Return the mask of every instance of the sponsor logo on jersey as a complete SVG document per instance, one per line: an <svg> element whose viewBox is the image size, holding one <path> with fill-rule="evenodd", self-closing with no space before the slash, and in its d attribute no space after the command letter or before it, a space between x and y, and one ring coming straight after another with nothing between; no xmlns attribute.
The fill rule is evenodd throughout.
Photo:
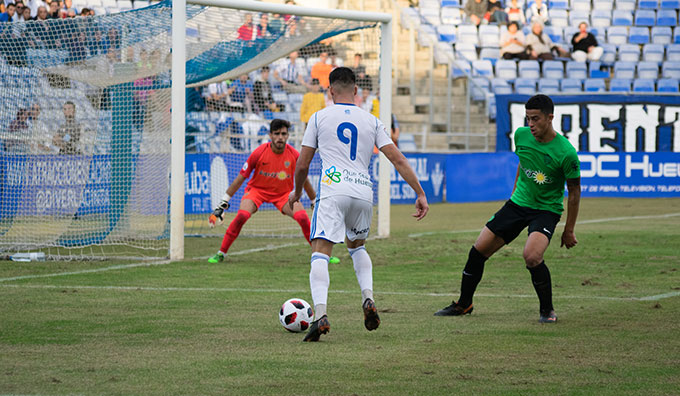
<svg viewBox="0 0 680 396"><path fill-rule="evenodd" d="M342 173L337 171L335 166L331 166L331 167L327 169L324 171L324 175L321 181L326 184L329 185L333 183L340 183L342 175Z"/></svg>
<svg viewBox="0 0 680 396"><path fill-rule="evenodd" d="M553 180L549 178L546 174L541 171L537 171L528 169L521 167L522 170L528 178L532 180L536 183L541 185L544 184L549 184L553 182Z"/></svg>
<svg viewBox="0 0 680 396"><path fill-rule="evenodd" d="M275 172L271 172L259 171L259 175L261 175L267 177L276 178L280 180L284 180L290 178L291 176L287 173L284 171Z"/></svg>

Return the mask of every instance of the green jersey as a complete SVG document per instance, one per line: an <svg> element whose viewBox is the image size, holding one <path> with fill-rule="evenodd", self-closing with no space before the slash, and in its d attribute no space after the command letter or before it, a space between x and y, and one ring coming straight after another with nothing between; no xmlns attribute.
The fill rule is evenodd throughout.
<svg viewBox="0 0 680 396"><path fill-rule="evenodd" d="M580 163L575 149L566 138L559 133L550 142L544 143L538 142L531 133L529 127L521 127L516 130L514 137L515 145L515 151L519 158L519 176L511 200L518 205L539 210L547 210L561 215L563 211L564 188L566 179L580 178Z"/></svg>

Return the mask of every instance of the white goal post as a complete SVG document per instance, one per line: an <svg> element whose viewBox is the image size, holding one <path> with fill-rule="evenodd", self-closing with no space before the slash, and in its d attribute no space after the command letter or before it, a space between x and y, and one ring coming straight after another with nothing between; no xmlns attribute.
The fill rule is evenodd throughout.
<svg viewBox="0 0 680 396"><path fill-rule="evenodd" d="M184 258L184 237L185 139L185 120L186 56L186 4L260 12L287 14L300 16L343 19L353 21L380 23L380 63L379 82L380 119L387 126L391 125L392 105L391 101L392 83L392 16L388 14L341 10L319 9L246 0L172 0L172 62L171 103L172 107L171 126L172 130L170 204L170 260L179 260ZM390 181L391 165L384 155L380 153L378 187L378 228L377 233L379 237L388 237L390 230Z"/></svg>

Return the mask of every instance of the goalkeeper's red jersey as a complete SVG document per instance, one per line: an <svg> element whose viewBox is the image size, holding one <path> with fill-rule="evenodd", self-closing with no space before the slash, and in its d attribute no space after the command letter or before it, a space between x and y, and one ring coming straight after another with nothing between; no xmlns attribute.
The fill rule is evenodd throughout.
<svg viewBox="0 0 680 396"><path fill-rule="evenodd" d="M270 143L264 143L255 149L244 164L240 174L247 179L252 173L252 177L247 184L247 188L254 188L265 191L269 194L274 195L287 195L294 189L294 173L299 152L287 143L283 153L279 154L274 153L270 147Z"/></svg>

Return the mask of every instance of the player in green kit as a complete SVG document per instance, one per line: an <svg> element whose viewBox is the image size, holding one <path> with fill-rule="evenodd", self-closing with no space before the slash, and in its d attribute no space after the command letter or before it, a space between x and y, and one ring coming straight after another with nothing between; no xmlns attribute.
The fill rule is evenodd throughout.
<svg viewBox="0 0 680 396"><path fill-rule="evenodd" d="M473 309L473 294L482 277L485 261L506 244L511 242L528 226L528 239L524 247L523 257L539 299L541 323L553 323L557 320L552 303L552 290L550 273L543 259L563 210L565 180L568 192L567 217L565 227L561 237L561 245L569 249L577 244L574 229L579 209L580 195L580 166L576 151L566 138L554 130L552 125L554 106L551 99L544 95L535 95L528 100L525 106L528 126L516 129L514 140L519 162L514 190L510 199L486 224L470 251L467 262L463 271L460 297L450 305L436 312L435 316L458 316L471 313Z"/></svg>

